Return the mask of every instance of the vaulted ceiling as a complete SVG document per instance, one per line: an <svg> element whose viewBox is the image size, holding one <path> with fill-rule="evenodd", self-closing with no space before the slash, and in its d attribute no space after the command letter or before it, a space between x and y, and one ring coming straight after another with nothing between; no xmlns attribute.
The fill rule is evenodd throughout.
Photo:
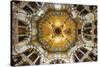
<svg viewBox="0 0 100 67"><path fill-rule="evenodd" d="M97 6L93 5L85 5L69 4L51 3L38 2L26 1L12 1L11 4L11 8L12 15L11 13L12 19L12 24L11 22L12 27L11 30L12 28L11 34L12 32L12 39L11 37L12 43L12 48L11 57L12 65L28 65L37 64L35 65L42 64L50 64L74 62L81 62L96 61L97 59Z"/></svg>

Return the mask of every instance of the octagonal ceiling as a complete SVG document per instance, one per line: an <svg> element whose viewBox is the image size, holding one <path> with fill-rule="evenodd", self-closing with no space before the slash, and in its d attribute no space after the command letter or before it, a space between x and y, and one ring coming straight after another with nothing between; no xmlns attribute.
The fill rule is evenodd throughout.
<svg viewBox="0 0 100 67"><path fill-rule="evenodd" d="M75 39L76 35L76 22L74 21L73 20L67 12L67 10L52 10L48 12L47 11L46 16L45 14L42 20L40 20L39 25L39 39L42 44L42 45L44 48L45 49L49 51L65 51L70 47L74 44L72 43L76 43L75 42L76 37Z"/></svg>
<svg viewBox="0 0 100 67"><path fill-rule="evenodd" d="M28 1L12 1L11 4L11 19L12 17L11 22L12 20L11 27L12 31L11 32L12 36L11 38L12 42L11 47L12 51L11 52L11 65L17 66L24 65L30 65L37 64L35 65L42 64L50 64L74 62L80 62L97 61L97 6L95 5L87 5L69 4L51 3L40 2Z"/></svg>

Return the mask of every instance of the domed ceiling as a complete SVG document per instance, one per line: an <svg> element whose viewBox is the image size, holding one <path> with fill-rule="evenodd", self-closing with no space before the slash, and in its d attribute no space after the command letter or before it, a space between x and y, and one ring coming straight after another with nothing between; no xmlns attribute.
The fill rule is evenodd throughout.
<svg viewBox="0 0 100 67"><path fill-rule="evenodd" d="M82 62L97 61L97 6L95 5L87 5L69 4L51 3L42 2L26 1L15 1L15 0L11 2L11 36L12 34L11 41L11 65L13 66L30 65L49 64L58 64L65 63Z"/></svg>
<svg viewBox="0 0 100 67"><path fill-rule="evenodd" d="M47 15L45 15L41 21L39 23L39 39L43 46L45 48L49 51L67 51L68 48L72 45L73 45L74 41L75 43L76 30L75 32L76 28L76 24L73 20L68 14L66 10L62 10L58 11L54 10L52 12L52 10L48 12Z"/></svg>

